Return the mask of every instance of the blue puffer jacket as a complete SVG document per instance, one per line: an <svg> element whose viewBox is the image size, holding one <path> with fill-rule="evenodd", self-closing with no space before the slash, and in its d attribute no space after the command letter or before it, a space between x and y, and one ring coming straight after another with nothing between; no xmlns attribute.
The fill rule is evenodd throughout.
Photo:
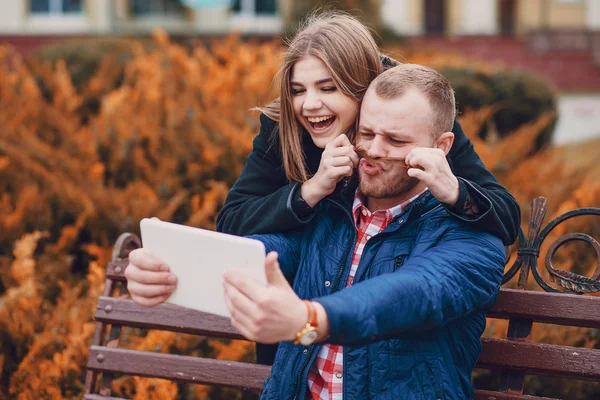
<svg viewBox="0 0 600 400"><path fill-rule="evenodd" d="M480 337L485 327L485 311L492 307L501 283L504 263L504 246L499 238L473 229L450 216L442 205L427 192L412 203L404 214L394 221L382 232L367 242L352 287L345 288L351 265L352 252L357 236L350 213L352 195L332 197L320 203L320 210L302 232L253 236L265 243L266 249L279 252L281 268L296 292L302 299L313 299L321 303L327 311L330 324L330 337L326 342L344 345L344 399L468 399L473 397L470 377L480 352ZM270 378L266 380L261 399L305 399L307 392L307 375L321 345L305 347L285 342L280 344Z"/></svg>

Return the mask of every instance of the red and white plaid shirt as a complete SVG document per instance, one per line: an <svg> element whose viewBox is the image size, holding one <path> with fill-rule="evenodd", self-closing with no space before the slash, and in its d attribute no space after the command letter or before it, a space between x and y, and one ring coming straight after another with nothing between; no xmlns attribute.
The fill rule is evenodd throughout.
<svg viewBox="0 0 600 400"><path fill-rule="evenodd" d="M325 344L321 348L308 374L308 385L309 393L307 397L316 400L341 400L343 395L343 346ZM371 213L363 203L362 197L357 190L353 204L352 213L358 234L353 256L350 274L346 286L352 285L355 274L361 258L364 247L367 241L385 229L392 220L403 213L407 205L421 195L424 191L404 202L387 210L379 210Z"/></svg>

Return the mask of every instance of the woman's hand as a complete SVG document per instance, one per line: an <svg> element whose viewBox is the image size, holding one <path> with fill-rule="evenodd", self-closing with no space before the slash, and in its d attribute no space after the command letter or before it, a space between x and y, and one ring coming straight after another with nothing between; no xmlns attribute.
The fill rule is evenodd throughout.
<svg viewBox="0 0 600 400"><path fill-rule="evenodd" d="M132 251L129 255L129 264L125 270L124 274L127 280L127 287L132 299L138 304L145 307L152 307L160 304L167 300L176 287L177 279L176 275L170 272L169 267L160 260L156 259L145 253L143 247Z"/></svg>
<svg viewBox="0 0 600 400"><path fill-rule="evenodd" d="M358 164L359 158L355 151L353 146L345 134L342 134L327 144L322 155L319 167L316 174L302 185L301 192L302 197L309 206L313 207L322 199L334 191L338 182L345 177L352 175L354 169Z"/></svg>
<svg viewBox="0 0 600 400"><path fill-rule="evenodd" d="M419 179L422 183L426 185L433 196L441 202L446 204L452 207L458 199L460 186L457 178L453 173L449 165L444 152L440 149L434 148L415 148L406 156L405 163L409 168L407 172L409 176Z"/></svg>

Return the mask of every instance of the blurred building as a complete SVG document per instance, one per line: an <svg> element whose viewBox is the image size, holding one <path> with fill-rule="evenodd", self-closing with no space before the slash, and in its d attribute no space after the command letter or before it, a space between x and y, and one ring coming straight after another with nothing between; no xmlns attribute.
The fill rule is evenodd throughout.
<svg viewBox="0 0 600 400"><path fill-rule="evenodd" d="M0 34L37 35L130 33L145 32L156 26L161 26L170 31L181 33L224 33L234 30L251 33L274 34L281 30L283 17L289 11L290 3L298 0L203 0L218 6L195 10L182 6L193 1L169 0L0 0ZM391 30L403 35L521 35L536 31L568 30L573 31L589 31L600 30L600 1L596 0L382 0L381 18Z"/></svg>
<svg viewBox="0 0 600 400"><path fill-rule="evenodd" d="M421 49L457 53L469 58L476 58L538 72L564 91L600 90L600 0L381 0L381 21L388 31L409 39L412 44ZM0 0L0 43L8 42L24 53L46 43L73 36L146 34L156 27L161 27L174 36L220 35L235 31L250 35L272 36L281 32L299 0ZM187 8L183 5L192 3L212 6L198 9Z"/></svg>
<svg viewBox="0 0 600 400"><path fill-rule="evenodd" d="M600 0L381 0L381 20L390 32L406 37L420 48L458 53L470 58L479 58L494 62L507 63L539 72L563 90L600 89L600 8ZM46 43L70 36L148 34L154 27L161 27L173 35L218 35L236 31L251 35L275 35L280 33L298 0L0 0L0 43L9 42L24 53ZM565 73L569 67L579 71L580 76L595 75L595 81L590 83L585 77L577 78ZM193 3L213 6L197 9L187 8L183 5ZM545 56L564 57L557 60Z"/></svg>
<svg viewBox="0 0 600 400"><path fill-rule="evenodd" d="M0 0L0 35L44 35L135 34L148 32L153 28L159 26L172 33L225 33L234 30L257 33L274 34L281 30L281 21L276 4L279 0L235 0L233 8L229 5L198 10L189 9L183 6L181 0Z"/></svg>
<svg viewBox="0 0 600 400"><path fill-rule="evenodd" d="M600 134L596 127L600 124L600 31L600 0L381 0L381 21L388 31L408 39L414 49L459 54L468 59L480 59L490 63L527 70L544 77L562 93L559 100L561 119L557 138L570 138L576 130L580 137ZM75 36L148 34L154 27L161 27L171 34L179 36L220 35L235 31L250 35L278 35L286 25L298 0L0 0L0 44L8 42L24 54L47 43ZM212 7L199 9L187 8L182 4L211 3Z"/></svg>
<svg viewBox="0 0 600 400"><path fill-rule="evenodd" d="M387 25L398 33L412 35L435 34L458 35L523 35L532 31L549 30L600 30L600 2L596 0L387 0L383 0L382 17Z"/></svg>

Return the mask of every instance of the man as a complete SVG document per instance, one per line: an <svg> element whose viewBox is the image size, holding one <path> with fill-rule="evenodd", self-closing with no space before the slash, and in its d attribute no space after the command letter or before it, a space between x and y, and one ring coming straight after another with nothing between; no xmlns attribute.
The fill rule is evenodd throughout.
<svg viewBox="0 0 600 400"><path fill-rule="evenodd" d="M504 261L504 249L499 238L474 230L451 217L423 184L424 175L440 169L429 164L434 160L444 160L453 142L452 125L455 115L454 95L449 82L435 71L421 66L404 64L384 72L369 87L361 108L357 146L367 152L358 167L358 189L354 192L341 185L335 193L319 205L320 211L303 232L254 236L277 253L268 253L266 265L268 287L262 287L240 274L228 273L225 277L225 292L234 327L249 339L264 343L280 343L270 377L264 387L262 399L440 399L463 399L473 397L470 376L480 351L480 337L485 327L485 311L492 306L501 283ZM150 292L141 282L139 264L152 268L141 251L130 255L131 263L126 272L132 297L141 304L150 304L146 298L161 300L168 293Z"/></svg>

